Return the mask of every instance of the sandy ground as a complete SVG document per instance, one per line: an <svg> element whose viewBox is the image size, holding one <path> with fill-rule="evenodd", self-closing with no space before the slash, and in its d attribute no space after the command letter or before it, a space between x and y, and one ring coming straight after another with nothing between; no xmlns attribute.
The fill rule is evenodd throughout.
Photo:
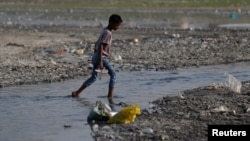
<svg viewBox="0 0 250 141"><path fill-rule="evenodd" d="M198 141L207 140L207 128L208 124L250 124L249 112L250 104L250 84L244 81L241 94L237 94L228 89L215 86L211 86L184 91L183 96L171 97L165 97L154 102L152 109L143 109L141 115L137 117L135 122L127 125L100 125L94 136L95 140L187 140ZM117 70L129 70L133 71L150 70L169 70L178 68L193 67L197 67L203 65L211 65L237 62L250 60L249 37L250 39L250 30L229 30L225 29L209 30L168 30L167 32L158 30L128 29L121 29L113 34L114 37L112 61ZM40 28L30 27L26 28L12 27L5 28L4 26L0 28L1 33L0 38L0 87L6 87L14 85L48 83L59 81L63 81L84 75L88 75L91 69L91 65L89 61L93 48L93 44L99 34L100 28L86 28L82 29L70 27L46 27ZM224 110L220 111L214 110L223 106Z"/></svg>

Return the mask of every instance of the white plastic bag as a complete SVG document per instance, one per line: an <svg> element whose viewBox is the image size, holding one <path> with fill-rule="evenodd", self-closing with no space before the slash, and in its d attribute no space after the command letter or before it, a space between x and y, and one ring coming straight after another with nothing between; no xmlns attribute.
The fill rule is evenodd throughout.
<svg viewBox="0 0 250 141"><path fill-rule="evenodd" d="M222 84L223 86L228 87L233 91L237 93L241 93L241 89L242 85L241 81L240 81L233 76L234 75L228 74L226 71L225 73L226 79Z"/></svg>
<svg viewBox="0 0 250 141"><path fill-rule="evenodd" d="M97 101L95 107L93 107L93 108L90 112L87 118L87 121L91 123L93 121L97 121L95 122L102 121L106 121L110 119L111 116L112 118L113 113L111 109L107 104L102 102L103 101Z"/></svg>

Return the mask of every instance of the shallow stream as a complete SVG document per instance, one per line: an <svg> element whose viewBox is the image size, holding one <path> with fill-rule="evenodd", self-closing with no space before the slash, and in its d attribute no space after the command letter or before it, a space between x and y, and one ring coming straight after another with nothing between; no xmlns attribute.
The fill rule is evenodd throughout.
<svg viewBox="0 0 250 141"><path fill-rule="evenodd" d="M25 141L29 140L40 141L79 141L94 140L91 135L91 131L89 126L87 123L87 116L97 100L100 100L106 103L109 103L106 97L109 77L107 76L102 76L102 79L98 81L84 91L79 98L72 98L70 95L71 92L79 87L86 78L70 80L58 83L19 86L2 88L0 90L0 141ZM121 108L118 103L123 102L130 104L139 104L142 109L149 107L149 102L168 95L172 96L181 94L184 90L212 84L218 84L226 80L224 75L225 71L231 74L241 81L250 80L250 62L246 62L244 63L240 63L224 65L210 66L201 67L197 68L181 69L169 72L144 71L138 72L129 72L123 71L117 72L117 83L115 93L113 108L117 111ZM70 128L64 128L65 124L70 125Z"/></svg>

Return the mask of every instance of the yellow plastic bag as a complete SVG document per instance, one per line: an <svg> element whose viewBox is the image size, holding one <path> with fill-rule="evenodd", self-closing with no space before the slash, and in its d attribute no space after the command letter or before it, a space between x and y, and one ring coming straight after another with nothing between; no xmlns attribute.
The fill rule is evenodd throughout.
<svg viewBox="0 0 250 141"><path fill-rule="evenodd" d="M107 123L112 124L127 124L135 121L136 116L141 114L140 108L139 105L131 105L133 106L129 106L125 107L122 109L116 114L109 119Z"/></svg>

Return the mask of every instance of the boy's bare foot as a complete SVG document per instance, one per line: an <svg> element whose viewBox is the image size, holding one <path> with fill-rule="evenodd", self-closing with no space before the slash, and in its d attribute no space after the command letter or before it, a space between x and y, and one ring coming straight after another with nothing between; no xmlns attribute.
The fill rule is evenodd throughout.
<svg viewBox="0 0 250 141"><path fill-rule="evenodd" d="M78 93L74 91L73 93L72 91L72 97L76 97L80 95Z"/></svg>
<svg viewBox="0 0 250 141"><path fill-rule="evenodd" d="M114 102L112 97L108 97L109 104L114 104Z"/></svg>
<svg viewBox="0 0 250 141"><path fill-rule="evenodd" d="M109 99L113 99L113 96L112 95L108 95L107 98Z"/></svg>

